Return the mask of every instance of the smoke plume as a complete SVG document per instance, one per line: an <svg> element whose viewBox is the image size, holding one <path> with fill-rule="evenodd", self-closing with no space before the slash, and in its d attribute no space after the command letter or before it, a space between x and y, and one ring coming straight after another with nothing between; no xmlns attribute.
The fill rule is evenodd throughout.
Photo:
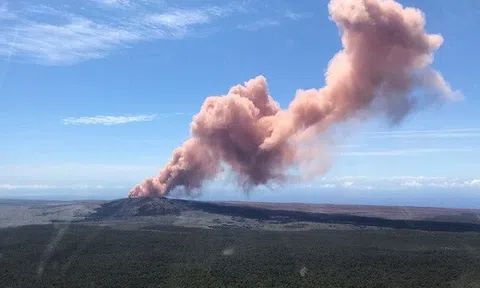
<svg viewBox="0 0 480 288"><path fill-rule="evenodd" d="M130 191L129 197L156 196L166 195L176 187L182 187L188 190L200 188L205 180L213 179L222 169L224 163L238 176L239 184L247 188L286 178L287 168L301 164L302 139L307 135L319 136L333 125L361 115L383 115L392 123L399 123L416 105L435 100L450 99L460 96L451 91L441 74L429 67L433 60L433 54L442 44L443 36L425 33L425 19L421 11L414 8L405 8L391 0L331 0L328 7L332 19L340 30L343 49L332 58L325 73L326 85L321 89L298 90L288 109L282 110L269 94L266 79L261 75L240 85L232 87L226 95L208 97L191 124L191 138L173 152L173 156L157 177L147 179ZM423 92L421 97L411 97L414 90Z"/></svg>

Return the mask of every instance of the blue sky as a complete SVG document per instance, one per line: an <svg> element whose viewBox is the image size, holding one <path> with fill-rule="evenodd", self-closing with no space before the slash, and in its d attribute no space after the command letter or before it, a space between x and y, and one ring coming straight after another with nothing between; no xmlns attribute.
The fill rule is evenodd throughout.
<svg viewBox="0 0 480 288"><path fill-rule="evenodd" d="M189 137L189 122L207 96L225 94L230 87L261 74L267 78L271 95L285 108L299 88L318 88L324 85L323 74L331 57L341 48L339 33L334 23L329 20L326 1L253 1L81 0L0 1L0 176L0 197L55 195L61 196L107 198L126 196L129 188L147 176L154 176L170 157L172 150ZM476 55L479 40L474 29L480 25L480 4L475 1L400 1L406 6L418 6L426 15L428 33L441 33L446 42L435 55L434 68L441 72L454 90L460 90L464 97L462 101L429 108L412 114L400 126L388 127L379 117L345 130L339 145L331 154L331 167L327 174L278 187L255 189L253 196L268 200L285 199L290 200L335 202L328 193L347 195L354 193L357 202L374 191L382 200L394 195L432 196L463 198L465 205L480 205L467 199L480 198L480 135L478 68L480 60ZM205 198L219 199L244 197L240 193L219 191L219 187L234 192L228 176L207 184ZM295 199L288 191L297 191Z"/></svg>

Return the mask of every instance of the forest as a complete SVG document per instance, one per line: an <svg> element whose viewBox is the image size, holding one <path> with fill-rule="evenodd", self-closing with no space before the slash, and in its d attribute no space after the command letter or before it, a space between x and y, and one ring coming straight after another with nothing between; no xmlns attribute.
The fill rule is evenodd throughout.
<svg viewBox="0 0 480 288"><path fill-rule="evenodd" d="M120 230L100 226L52 224L0 229L0 282L2 287L333 287L478 287L480 280L480 232L432 232L401 229L376 229L285 231L280 232L245 229L205 229L169 226L154 226L131 230Z"/></svg>

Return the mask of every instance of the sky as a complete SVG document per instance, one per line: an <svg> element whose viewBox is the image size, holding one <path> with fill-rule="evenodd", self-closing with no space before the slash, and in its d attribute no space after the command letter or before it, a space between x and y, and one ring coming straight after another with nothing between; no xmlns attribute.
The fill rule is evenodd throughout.
<svg viewBox="0 0 480 288"><path fill-rule="evenodd" d="M226 94L231 87L259 75L266 76L271 94L285 109L293 98L297 89L319 88L325 85L324 73L332 56L342 48L338 29L329 18L327 1L283 1L109 0L72 0L0 1L0 198L24 198L105 199L125 197L132 186L148 176L154 176L170 157L173 149L189 138L189 124L207 96ZM425 12L427 32L441 34L446 41L435 55L433 67L441 72L452 88L461 92L463 99L457 102L431 106L411 114L400 124L392 127L380 118L373 118L364 123L350 124L333 137L337 144L329 149L327 173L291 182L258 187L246 195L238 190L228 173L206 184L199 199L244 199L280 201L471 207L480 209L480 159L479 76L480 58L476 56L480 38L474 36L480 23L480 3L476 1L411 1L399 1L405 6L415 6Z"/></svg>

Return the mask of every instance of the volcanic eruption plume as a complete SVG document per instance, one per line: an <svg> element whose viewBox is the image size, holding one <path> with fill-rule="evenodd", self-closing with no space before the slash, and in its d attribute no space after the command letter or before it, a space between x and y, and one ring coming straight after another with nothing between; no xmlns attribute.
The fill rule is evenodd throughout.
<svg viewBox="0 0 480 288"><path fill-rule="evenodd" d="M459 97L457 93L452 92L440 73L429 67L433 60L433 53L441 46L443 39L440 35L426 34L423 13L415 8L405 8L391 0L332 0L328 6L331 17L340 30L343 49L332 58L325 73L326 85L321 89L298 90L288 109L282 110L269 94L266 79L261 75L240 85L232 87L226 95L208 97L191 124L191 138L173 152L173 156L157 177L147 179L130 191L129 197L164 196L178 186L188 190L200 188L205 180L212 179L222 170L222 164L227 164L237 176L241 185L248 187L285 179L287 168L300 164L301 144L304 135L320 135L331 126L359 115L384 115L393 123L399 123L418 103ZM411 96L413 89L423 92L421 97Z"/></svg>

